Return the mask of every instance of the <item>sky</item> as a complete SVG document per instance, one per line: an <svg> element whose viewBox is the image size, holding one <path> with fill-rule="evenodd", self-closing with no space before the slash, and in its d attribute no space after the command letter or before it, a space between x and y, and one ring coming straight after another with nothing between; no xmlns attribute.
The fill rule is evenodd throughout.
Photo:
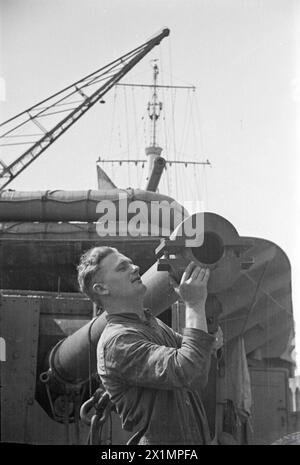
<svg viewBox="0 0 300 465"><path fill-rule="evenodd" d="M150 58L163 58L159 65L165 82L181 85L193 85L197 86L198 124L200 130L198 152L188 156L209 160L212 164L199 179L205 183L205 209L226 217L236 228L240 235L264 238L274 242L285 251L291 262L294 317L296 324L297 361L300 367L300 292L298 284L300 277L300 246L298 238L300 232L299 141L300 79L300 6L297 0L53 0L0 0L0 119L4 120L104 65L144 42L164 27L170 28L170 37L165 39L159 50L146 57L141 65L128 76L127 82L149 81ZM99 155L105 153L109 144L108 136L113 104L113 92L107 98L106 105L91 111L12 183L10 187L18 190L61 189L80 189L96 188L95 162Z"/></svg>

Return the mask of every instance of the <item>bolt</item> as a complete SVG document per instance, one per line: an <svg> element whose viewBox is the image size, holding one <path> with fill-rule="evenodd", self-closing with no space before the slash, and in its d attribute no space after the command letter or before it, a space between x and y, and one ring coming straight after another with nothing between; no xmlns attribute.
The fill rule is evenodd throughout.
<svg viewBox="0 0 300 465"><path fill-rule="evenodd" d="M16 351L16 352L13 353L13 359L17 359L20 358L20 353Z"/></svg>
<svg viewBox="0 0 300 465"><path fill-rule="evenodd" d="M27 404L29 405L33 405L34 401L34 400L35 399L31 398L27 400Z"/></svg>

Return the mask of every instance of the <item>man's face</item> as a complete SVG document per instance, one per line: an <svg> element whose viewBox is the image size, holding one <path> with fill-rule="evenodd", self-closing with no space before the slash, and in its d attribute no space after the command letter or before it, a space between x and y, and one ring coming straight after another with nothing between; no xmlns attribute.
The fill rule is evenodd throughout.
<svg viewBox="0 0 300 465"><path fill-rule="evenodd" d="M109 292L109 296L117 298L124 297L131 297L145 294L146 286L143 284L139 274L139 267L133 264L129 258L118 252L112 252L103 259L99 270L96 276L95 282L99 282L103 284Z"/></svg>

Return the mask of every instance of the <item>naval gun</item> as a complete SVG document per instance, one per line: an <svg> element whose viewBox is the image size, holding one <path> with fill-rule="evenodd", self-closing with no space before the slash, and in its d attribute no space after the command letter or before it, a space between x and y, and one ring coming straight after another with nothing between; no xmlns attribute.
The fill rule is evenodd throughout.
<svg viewBox="0 0 300 465"><path fill-rule="evenodd" d="M275 372L285 376L293 371L292 349L293 319L291 303L291 287L290 264L284 252L275 244L267 240L240 236L234 226L222 216L208 212L199 214L203 221L203 234L196 246L188 247L176 224L172 224L172 235L162 234L161 227L159 237L119 238L100 238L96 233L92 206L101 198L97 192L90 192L88 197L76 192L70 198L73 210L69 208L67 193L59 192L35 195L32 200L21 195L21 209L18 204L18 194L11 191L12 202L4 194L3 215L9 223L3 223L1 233L2 252L1 278L3 285L0 302L1 336L6 343L6 361L1 363L1 441L46 444L84 443L89 432L79 419L80 406L99 385L96 368L96 346L106 323L104 314L97 315L91 302L73 288L66 288L66 281L61 281L60 289L50 288L52 276L50 257L54 264L56 273L73 280L79 257L86 249L96 245L110 245L116 247L140 266L143 281L146 285L145 305L162 319L166 309L171 320L165 321L177 330L184 326L184 312L169 281L169 271L180 274L190 259L211 269L206 307L209 330L214 331L217 323L222 327L225 344L223 373L221 378L214 376L207 389L205 405L212 426L221 431L224 427L223 420L229 408L229 399L237 400L230 380L235 379L241 369L240 361L232 358L236 353L243 354L248 363L254 383L258 376L270 376ZM114 420L113 443L124 444L126 440L118 422ZM54 223L59 218L55 200L59 200L60 218L66 213L69 221L77 221L80 213L80 229L73 223ZM129 203L138 197L145 200L145 193L138 191L127 191ZM29 229L24 221L27 206L35 219ZM224 383L221 400L215 387L220 381ZM12 287L11 282L26 283L26 287ZM253 409L259 408L260 394L255 400ZM260 431L261 423L257 418L254 431ZM147 193L147 199L156 199L157 193ZM35 281L28 281L28 266ZM195 220L195 215L186 216L185 222ZM117 201L116 192L110 191L111 198ZM277 433L279 437L285 433L285 426ZM2 267L16 263L7 270ZM216 407L224 410L216 414ZM244 352L239 349L242 340ZM236 367L236 374L229 370ZM258 432L255 440L261 440Z"/></svg>
<svg viewBox="0 0 300 465"><path fill-rule="evenodd" d="M292 374L294 364L291 354L293 347L293 324L290 265L287 257L277 245L265 239L241 237L229 221L214 213L201 214L204 221L202 242L190 247L177 231L170 236L159 227L155 238L140 237L133 240L128 237L99 238L95 230L95 206L99 201L108 200L120 205L119 190L109 184L108 190L80 192L49 191L35 193L2 191L90 108L98 102L103 103L103 96L134 66L170 32L165 28L160 34L113 62L3 123L4 133L1 138L11 137L20 128L19 119L25 116L30 126L40 115L51 118L51 128L46 133L42 127L37 140L8 166L3 163L0 175L0 279L1 285L0 308L0 370L0 406L1 418L0 441L39 444L54 444L85 443L87 431L79 420L79 406L98 384L96 373L96 346L105 325L105 315L96 315L90 301L77 292L74 276L79 257L87 248L97 245L113 245L141 266L143 282L148 286L144 304L162 318L165 310L172 306L172 326L180 330L181 305L174 304L178 297L169 283L169 272L174 273L178 279L187 263L192 260L211 269L206 307L209 330L215 331L218 320L223 331L226 351L222 374L208 386L205 405L209 419L215 419L212 432L235 427L230 420L238 409L249 407L240 396L240 375L249 381L248 365L252 379L254 419L252 441L271 441L287 433L288 416L287 397L288 376ZM154 138L146 153L152 160L156 157L153 170L146 186L147 193L133 189L121 191L123 198L134 201L137 197L148 202L155 199L155 192L165 164ZM78 107L66 109L67 115L52 123L53 112L63 100L70 103L74 95L81 95ZM115 426L113 443L124 443L120 430ZM261 387L266 379L275 381L267 385L267 395L262 394ZM285 394L274 403L269 402L279 393L278 384ZM215 386L223 381L222 393L216 394ZM75 426L74 436L70 436L70 422ZM245 432L240 443L250 443ZM270 429L274 418L281 426ZM249 385L245 385L243 393L249 394ZM154 129L157 114L152 113ZM152 109L157 104L154 97Z"/></svg>
<svg viewBox="0 0 300 465"><path fill-rule="evenodd" d="M158 261L142 275L142 280L147 288L144 300L144 306L150 309L154 315L158 315L168 308L178 300L178 296L171 285L169 275L170 270L179 280L188 263L193 260L196 264L210 268L211 272L208 287L209 294L215 294L228 287L236 280L241 270L250 268L252 260L243 258L243 253L253 246L252 240L240 238L232 225L221 217L211 213L197 213L190 216L177 226L169 239L162 239L156 250L156 257ZM96 370L96 346L106 323L106 316L102 314L67 338L61 341L51 350L48 361L49 365L48 369L41 374L41 380L56 386L63 384L76 387L87 380L91 370L94 374ZM192 230L191 225L198 220L198 224L204 225L204 229L194 241L182 234L187 229ZM217 331L217 315L212 314L207 308L209 332ZM89 361L92 346L92 355ZM186 245L192 243L191 247Z"/></svg>

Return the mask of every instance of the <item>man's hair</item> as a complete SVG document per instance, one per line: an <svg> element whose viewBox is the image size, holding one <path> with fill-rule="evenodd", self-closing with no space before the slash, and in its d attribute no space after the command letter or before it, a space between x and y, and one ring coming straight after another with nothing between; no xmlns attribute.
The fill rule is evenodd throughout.
<svg viewBox="0 0 300 465"><path fill-rule="evenodd" d="M87 251L81 256L79 264L77 267L78 275L78 281L81 292L87 295L91 300L95 300L95 295L92 288L93 278L100 268L102 260L109 254L117 251L116 249L111 247L105 246L101 246L92 248ZM96 300L100 300L98 296Z"/></svg>

